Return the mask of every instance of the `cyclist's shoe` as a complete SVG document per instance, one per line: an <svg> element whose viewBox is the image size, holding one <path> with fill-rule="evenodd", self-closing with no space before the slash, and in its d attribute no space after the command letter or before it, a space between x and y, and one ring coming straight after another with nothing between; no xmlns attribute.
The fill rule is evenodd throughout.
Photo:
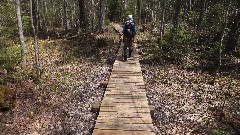
<svg viewBox="0 0 240 135"><path fill-rule="evenodd" d="M129 49L129 55L128 57L129 59L132 55L133 50L131 49Z"/></svg>
<svg viewBox="0 0 240 135"><path fill-rule="evenodd" d="M126 50L124 50L123 55L123 61L127 61L127 55Z"/></svg>

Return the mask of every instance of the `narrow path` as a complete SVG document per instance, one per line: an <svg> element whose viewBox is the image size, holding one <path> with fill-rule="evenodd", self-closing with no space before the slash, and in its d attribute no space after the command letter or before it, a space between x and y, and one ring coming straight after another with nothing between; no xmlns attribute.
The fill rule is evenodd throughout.
<svg viewBox="0 0 240 135"><path fill-rule="evenodd" d="M139 55L135 54L132 58L128 58L127 62L121 62L121 55L122 51L120 47L118 54L117 60L115 61L107 87L105 92L104 97L101 103L100 110L98 117L96 121L95 127L93 131L93 135L155 135L151 117L148 103L145 90L145 85L143 79L140 65L139 60Z"/></svg>

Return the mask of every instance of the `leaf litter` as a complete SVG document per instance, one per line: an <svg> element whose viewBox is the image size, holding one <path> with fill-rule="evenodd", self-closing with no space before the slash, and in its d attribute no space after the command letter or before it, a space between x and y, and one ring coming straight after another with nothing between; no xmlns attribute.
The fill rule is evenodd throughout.
<svg viewBox="0 0 240 135"><path fill-rule="evenodd" d="M13 84L8 84L12 87L17 90L16 97L17 95L16 105L14 109L0 114L0 121L1 119L0 130L1 134L69 134L90 135L93 128L96 117L96 113L91 112L91 106L96 101L100 101L103 95L104 88L98 86L101 80L107 80L110 75L108 69L113 67L109 61L113 61L115 57L115 53L118 48L118 34L109 34L114 32L113 28L109 25L108 32L101 34L96 34L95 37L96 42L89 44L78 44L78 41L54 40L40 40L39 44L40 62L42 74L41 75L41 83L36 83L31 79L23 79ZM34 63L32 47L29 45L28 52L28 70L27 77L34 73ZM97 41L101 38L106 41L102 47L97 47Z"/></svg>
<svg viewBox="0 0 240 135"><path fill-rule="evenodd" d="M207 74L198 72L185 70L180 68L173 65L165 66L151 65L142 65L147 71L143 74L146 85L147 94L149 101L149 103L153 105L155 109L154 114L154 124L158 129L157 134L211 134L214 129L220 129L232 134L238 134L239 130L240 120L239 122L240 115L235 112L240 112L240 107L239 96L235 96L240 94L240 80L234 80L238 82L231 88L229 89L226 88L226 84L220 81L213 85L208 84L208 82L211 78L211 76ZM224 93L231 93L224 102ZM225 82L230 80L229 77ZM222 112L222 108L224 108Z"/></svg>

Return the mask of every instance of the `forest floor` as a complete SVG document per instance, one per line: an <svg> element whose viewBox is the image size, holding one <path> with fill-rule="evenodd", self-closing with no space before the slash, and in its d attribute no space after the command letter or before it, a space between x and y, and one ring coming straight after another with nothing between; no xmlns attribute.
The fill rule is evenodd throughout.
<svg viewBox="0 0 240 135"><path fill-rule="evenodd" d="M147 69L144 75L145 80L147 85L147 96L150 103L155 107L154 118L154 122L155 126L159 129L158 134L219 134L239 134L240 121L239 94L240 89L239 85L233 89L228 90L226 85L224 88L219 84L213 85L208 84L208 79L212 78L209 75L187 70L182 70L177 67L173 65L163 66L154 66L144 65L145 69ZM225 101L224 93L228 93Z"/></svg>
<svg viewBox="0 0 240 135"><path fill-rule="evenodd" d="M59 135L71 134L90 135L93 128L96 117L95 113L91 112L92 103L96 101L101 101L105 89L97 86L101 80L107 80L110 75L109 68L111 68L117 51L119 46L119 35L110 24L105 33L94 35L96 40L93 44L81 44L77 41L69 40L40 40L40 63L42 70L41 83L34 82L33 57L28 57L28 71L15 74L18 81L7 84L16 90L17 97L15 109L7 112L0 112L0 134L61 134ZM240 125L240 80L227 77L217 78L214 86L208 83L214 77L210 74L200 71L187 70L179 66L172 64L156 64L142 63L142 65L147 71L143 74L146 85L147 95L150 103L155 107L153 124L158 129L157 134L214 134L218 135L223 134L238 134ZM140 33L135 40L142 45L143 51L151 48L142 41L144 40L150 41L151 36L146 33ZM147 59L147 56L143 53L141 59ZM33 52L29 46L29 53ZM30 53L29 56L34 56Z"/></svg>
<svg viewBox="0 0 240 135"><path fill-rule="evenodd" d="M228 135L240 134L240 80L239 75L231 75L227 71L224 75L216 77L213 84L214 74L200 69L188 69L185 62L181 65L173 64L169 61L162 62L157 64L151 61L151 56L148 52L155 49L149 42L156 40L148 34L144 34L140 34L137 38L139 44L142 44L142 52L141 59L142 67L147 70L143 75L146 84L147 96L149 100L149 103L153 105L155 109L154 114L154 124L158 129L157 134L161 135L168 134L186 134L190 135L195 134ZM194 57L190 55L189 63L196 63ZM154 55L153 59L157 59Z"/></svg>
<svg viewBox="0 0 240 135"><path fill-rule="evenodd" d="M20 78L14 83L8 85L16 90L17 99L15 107L13 110L6 112L0 112L0 134L47 134L51 135L58 134L58 135L75 134L90 135L96 118L96 114L91 112L92 103L96 101L100 101L103 96L104 89L98 86L101 80L107 80L110 75L108 69L112 66L115 54L119 47L118 43L119 37L118 35L110 24L104 34L96 34L94 43L90 44L79 44L79 41L57 39L45 40L39 40L40 64L42 73L41 82L37 84L34 80L34 54L28 54L28 67L27 72L16 73ZM31 46L27 49L29 53L33 52Z"/></svg>

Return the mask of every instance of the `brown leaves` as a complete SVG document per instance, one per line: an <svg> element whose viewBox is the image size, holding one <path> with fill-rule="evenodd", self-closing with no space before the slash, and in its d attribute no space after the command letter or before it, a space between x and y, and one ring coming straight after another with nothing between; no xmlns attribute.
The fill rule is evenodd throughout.
<svg viewBox="0 0 240 135"><path fill-rule="evenodd" d="M97 86L101 80L107 80L110 74L108 70L112 65L107 64L109 57L114 58L115 51L118 47L114 40L117 40L118 35L105 33L101 38L106 39L109 46L111 43L111 49L106 46L99 48L93 44L84 44L79 45L76 41L52 40L40 40L40 64L43 72L42 73L41 84L36 84L32 81L28 79L23 79L18 82L21 84L14 84L14 86L18 88L16 108L14 109L14 113L6 115L0 125L0 130L5 129L2 133L5 134L78 134L90 134L91 127L93 128L96 116L97 115L91 112L91 106L93 102L101 100L103 93L103 88ZM28 71L34 73L34 64L32 50L29 48L29 62ZM2 118L0 113L0 119Z"/></svg>
<svg viewBox="0 0 240 135"><path fill-rule="evenodd" d="M238 106L240 105L237 99L237 96L229 96L235 93L239 92L239 85L236 85L227 92L227 87L229 83L230 78L219 78L215 86L207 84L211 76L207 74L199 73L191 71L181 70L176 67L172 66L166 67L158 66L146 67L148 69L144 75L147 85L147 94L151 104L152 104L157 108L154 115L155 120L154 121L156 126L159 127L159 134L209 134L211 131L211 129L216 127L221 128L222 126L218 125L219 121L218 120L219 114L223 111L215 109L223 106L224 102L225 102L224 111L226 115L223 117L227 117L227 121L237 121L232 119L232 117L234 114L232 110L239 110ZM231 99L224 101L224 97L227 95ZM230 127L227 125L222 124L223 127Z"/></svg>

